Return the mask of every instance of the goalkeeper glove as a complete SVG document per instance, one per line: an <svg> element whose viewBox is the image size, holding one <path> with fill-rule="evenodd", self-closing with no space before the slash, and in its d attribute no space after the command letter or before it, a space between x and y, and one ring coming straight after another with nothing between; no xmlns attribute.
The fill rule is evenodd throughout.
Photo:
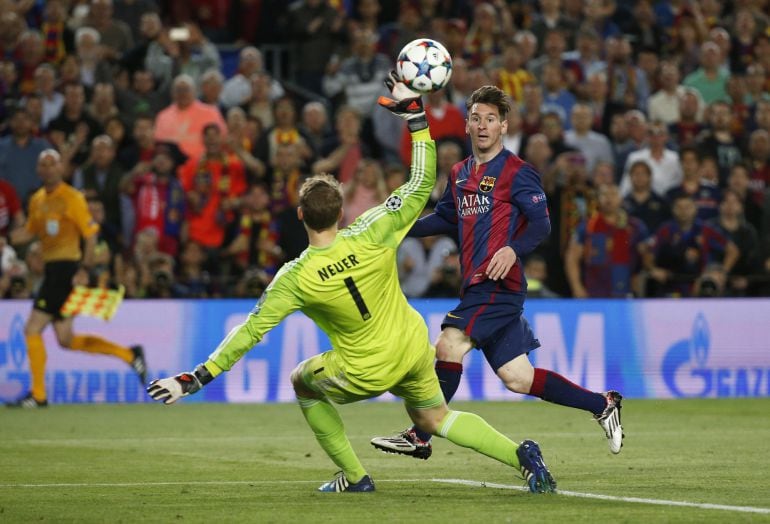
<svg viewBox="0 0 770 524"><path fill-rule="evenodd" d="M392 94L393 98L382 96L378 97L378 104L407 121L410 132L419 131L428 127L426 116L421 97L419 93L407 87L400 79L395 71L391 71L384 81L385 85Z"/></svg>
<svg viewBox="0 0 770 524"><path fill-rule="evenodd" d="M155 400L162 401L166 404L171 404L182 398L195 393L208 383L212 381L214 377L203 364L197 366L193 372L187 372L181 373L173 377L158 379L151 382L147 389L148 394Z"/></svg>

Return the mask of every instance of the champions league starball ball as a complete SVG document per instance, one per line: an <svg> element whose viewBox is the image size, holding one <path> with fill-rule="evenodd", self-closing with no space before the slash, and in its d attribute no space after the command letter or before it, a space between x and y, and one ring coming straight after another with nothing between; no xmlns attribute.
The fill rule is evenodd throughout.
<svg viewBox="0 0 770 524"><path fill-rule="evenodd" d="M452 69L452 60L446 48L440 42L426 38L421 38L412 41L405 45L398 55L396 70L401 80L407 87L424 94L436 91L446 86L451 77Z"/></svg>

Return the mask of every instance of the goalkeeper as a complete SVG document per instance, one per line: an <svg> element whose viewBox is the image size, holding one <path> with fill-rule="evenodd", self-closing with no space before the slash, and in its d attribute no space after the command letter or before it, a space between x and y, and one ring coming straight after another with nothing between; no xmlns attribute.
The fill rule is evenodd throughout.
<svg viewBox="0 0 770 524"><path fill-rule="evenodd" d="M407 121L412 138L411 179L388 196L384 203L366 212L347 228L338 231L337 224L342 215L342 195L338 181L327 175L316 175L305 182L300 191L298 214L308 233L310 246L296 259L283 266L244 323L234 328L203 364L198 365L194 371L152 382L147 392L155 399L170 404L200 389L224 371L229 370L288 314L300 309L328 335L334 349L301 362L290 376L300 407L320 446L342 471L335 478L319 487L320 492L369 492L376 487L356 455L344 431L343 423L332 402L343 404L372 398L389 391L403 399L409 416L418 427L520 470L532 492L554 491L555 485L536 443L527 439L518 446L476 415L447 409L433 366L435 355L424 320L408 303L399 286L396 259L398 245L419 216L435 183L435 144L431 139L421 99L392 74L386 81L394 99L381 97L379 103Z"/></svg>
<svg viewBox="0 0 770 524"><path fill-rule="evenodd" d="M45 379L46 351L41 333L52 323L58 342L63 348L117 357L131 366L144 385L146 376L146 363L141 346L125 347L91 334L73 334L73 317L62 317L61 309L76 283L81 284L87 282L99 226L92 219L83 195L62 180L64 166L57 150L47 149L40 153L37 163L37 170L44 186L32 195L29 206L29 219L25 226L11 232L11 243L22 244L40 238L45 265L43 281L33 303L33 308L25 325L25 337L31 377L31 390L14 402L8 403L9 407L35 408L48 406ZM81 237L84 241L85 251L81 250Z"/></svg>

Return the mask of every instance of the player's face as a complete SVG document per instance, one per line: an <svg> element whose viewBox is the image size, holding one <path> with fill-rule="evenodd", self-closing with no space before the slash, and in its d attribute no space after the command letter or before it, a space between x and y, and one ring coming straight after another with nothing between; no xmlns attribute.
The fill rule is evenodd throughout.
<svg viewBox="0 0 770 524"><path fill-rule="evenodd" d="M502 147L502 135L507 132L507 120L501 120L497 107L483 103L476 103L471 108L466 124L466 132L470 135L472 144L474 151L481 153L490 152Z"/></svg>

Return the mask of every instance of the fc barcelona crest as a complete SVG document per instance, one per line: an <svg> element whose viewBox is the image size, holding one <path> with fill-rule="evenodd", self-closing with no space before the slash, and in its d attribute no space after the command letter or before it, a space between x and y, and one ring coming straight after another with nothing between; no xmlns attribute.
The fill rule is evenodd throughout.
<svg viewBox="0 0 770 524"><path fill-rule="evenodd" d="M487 192L491 191L494 187L496 179L491 176L483 176L483 177L479 184L479 189L483 192Z"/></svg>

